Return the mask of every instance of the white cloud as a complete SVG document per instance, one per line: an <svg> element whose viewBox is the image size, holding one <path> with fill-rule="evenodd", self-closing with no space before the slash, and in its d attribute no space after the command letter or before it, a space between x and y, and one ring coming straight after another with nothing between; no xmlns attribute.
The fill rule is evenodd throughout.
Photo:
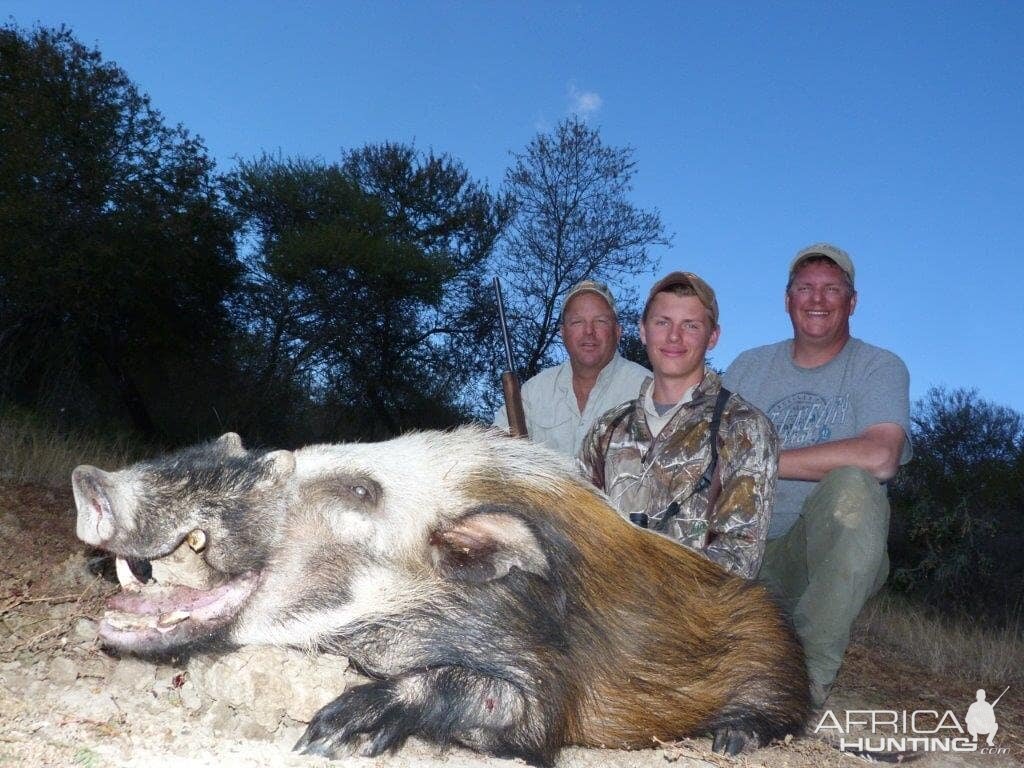
<svg viewBox="0 0 1024 768"><path fill-rule="evenodd" d="M570 102L570 112L578 115L584 119L595 113L602 107L603 101L601 97L597 92L581 90L576 87L575 83L570 83L568 87L568 95Z"/></svg>

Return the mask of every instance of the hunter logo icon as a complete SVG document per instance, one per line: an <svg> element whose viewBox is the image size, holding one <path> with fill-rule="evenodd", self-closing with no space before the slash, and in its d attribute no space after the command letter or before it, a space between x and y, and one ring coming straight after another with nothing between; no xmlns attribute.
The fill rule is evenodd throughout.
<svg viewBox="0 0 1024 768"><path fill-rule="evenodd" d="M994 746L994 738L998 729L994 709L996 705L1009 688L1009 685L991 705L986 700L986 693L984 689L979 689L976 694L976 701L969 706L965 719L967 729L976 743L979 735L987 735L986 742L988 746Z"/></svg>
<svg viewBox="0 0 1024 768"><path fill-rule="evenodd" d="M1008 685L993 702L987 702L985 689L977 689L976 701L971 704L963 719L952 711L927 708L911 710L879 709L847 710L841 717L831 710L824 711L813 732L838 740L838 748L864 757L887 760L890 756L913 760L918 752L963 753L1006 755L1010 748L995 746L995 739L998 729L995 713L996 706L1009 689Z"/></svg>

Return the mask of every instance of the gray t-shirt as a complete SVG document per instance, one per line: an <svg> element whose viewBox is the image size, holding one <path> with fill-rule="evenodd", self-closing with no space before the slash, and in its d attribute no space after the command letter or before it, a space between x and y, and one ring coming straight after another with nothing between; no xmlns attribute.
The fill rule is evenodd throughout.
<svg viewBox="0 0 1024 768"><path fill-rule="evenodd" d="M870 426L881 423L898 423L907 435L900 463L904 464L911 459L909 400L909 372L899 356L851 337L834 360L816 368L800 368L792 361L792 339L752 349L740 354L723 376L724 387L736 392L765 413L776 427L782 451L857 436ZM803 503L815 486L815 482L779 479L768 538L775 538L787 532L799 517Z"/></svg>

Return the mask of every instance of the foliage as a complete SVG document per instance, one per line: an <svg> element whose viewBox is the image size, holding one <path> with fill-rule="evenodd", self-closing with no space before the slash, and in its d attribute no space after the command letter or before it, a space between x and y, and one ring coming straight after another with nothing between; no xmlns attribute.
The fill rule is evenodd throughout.
<svg viewBox="0 0 1024 768"><path fill-rule="evenodd" d="M893 564L893 586L922 597L930 604L948 609L957 608L1003 618L1020 609L1019 600L1024 591L1024 563L1019 556L1024 540L1024 418L1020 413L981 399L974 390L932 388L916 405L912 422L915 458L903 469L892 484L893 520L890 548Z"/></svg>
<svg viewBox="0 0 1024 768"><path fill-rule="evenodd" d="M247 254L248 282L238 309L249 335L251 381L260 398L277 397L299 383L321 418L304 426L323 438L384 437L415 427L450 425L463 418L460 396L467 379L479 372L481 340L490 332L490 315L481 306L485 265L505 218L502 205L471 180L458 161L396 144L383 144L349 152L340 163L268 157L241 163L227 192L252 246Z"/></svg>
<svg viewBox="0 0 1024 768"><path fill-rule="evenodd" d="M213 165L201 141L180 126L170 127L121 69L79 43L66 28L25 31L9 25L0 29L0 232L0 362L5 396L80 421L101 421L109 414L125 414L133 427L146 436L177 433L182 413L209 399L220 362L216 343L227 325L223 302L238 273L233 251L231 222L220 205ZM181 438L195 438L195 432L186 428Z"/></svg>
<svg viewBox="0 0 1024 768"><path fill-rule="evenodd" d="M539 133L522 153L516 154L505 178L507 192L514 206L514 214L503 249L500 270L509 287L507 300L523 376L527 378L554 362L551 348L559 330L559 313L564 296L577 281L588 278L620 285L628 278L651 272L655 263L649 249L653 245L669 245L658 211L641 211L627 200L636 168L631 148L606 147L597 130L576 117L564 120L549 134ZM631 296L622 290L616 300L630 317Z"/></svg>

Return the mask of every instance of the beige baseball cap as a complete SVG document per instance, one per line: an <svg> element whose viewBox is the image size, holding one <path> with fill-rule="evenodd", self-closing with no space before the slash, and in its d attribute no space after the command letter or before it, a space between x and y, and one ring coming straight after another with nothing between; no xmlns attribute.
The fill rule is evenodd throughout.
<svg viewBox="0 0 1024 768"><path fill-rule="evenodd" d="M641 318L646 319L650 304L656 294L676 286L680 286L692 289L695 295L708 311L713 323L717 327L719 323L719 308L714 290L702 279L694 273L678 271L674 271L657 281L651 288Z"/></svg>
<svg viewBox="0 0 1024 768"><path fill-rule="evenodd" d="M854 284L855 270L851 257L843 250L831 244L822 242L807 247L798 252L790 264L789 274L791 278L801 263L808 258L818 256L824 256L830 259L848 275L851 285Z"/></svg>
<svg viewBox="0 0 1024 768"><path fill-rule="evenodd" d="M571 299L580 293L589 292L597 294L606 301L617 320L617 311L614 299L608 287L605 283L589 279L585 279L575 284L566 295L562 305L562 310L563 314Z"/></svg>

